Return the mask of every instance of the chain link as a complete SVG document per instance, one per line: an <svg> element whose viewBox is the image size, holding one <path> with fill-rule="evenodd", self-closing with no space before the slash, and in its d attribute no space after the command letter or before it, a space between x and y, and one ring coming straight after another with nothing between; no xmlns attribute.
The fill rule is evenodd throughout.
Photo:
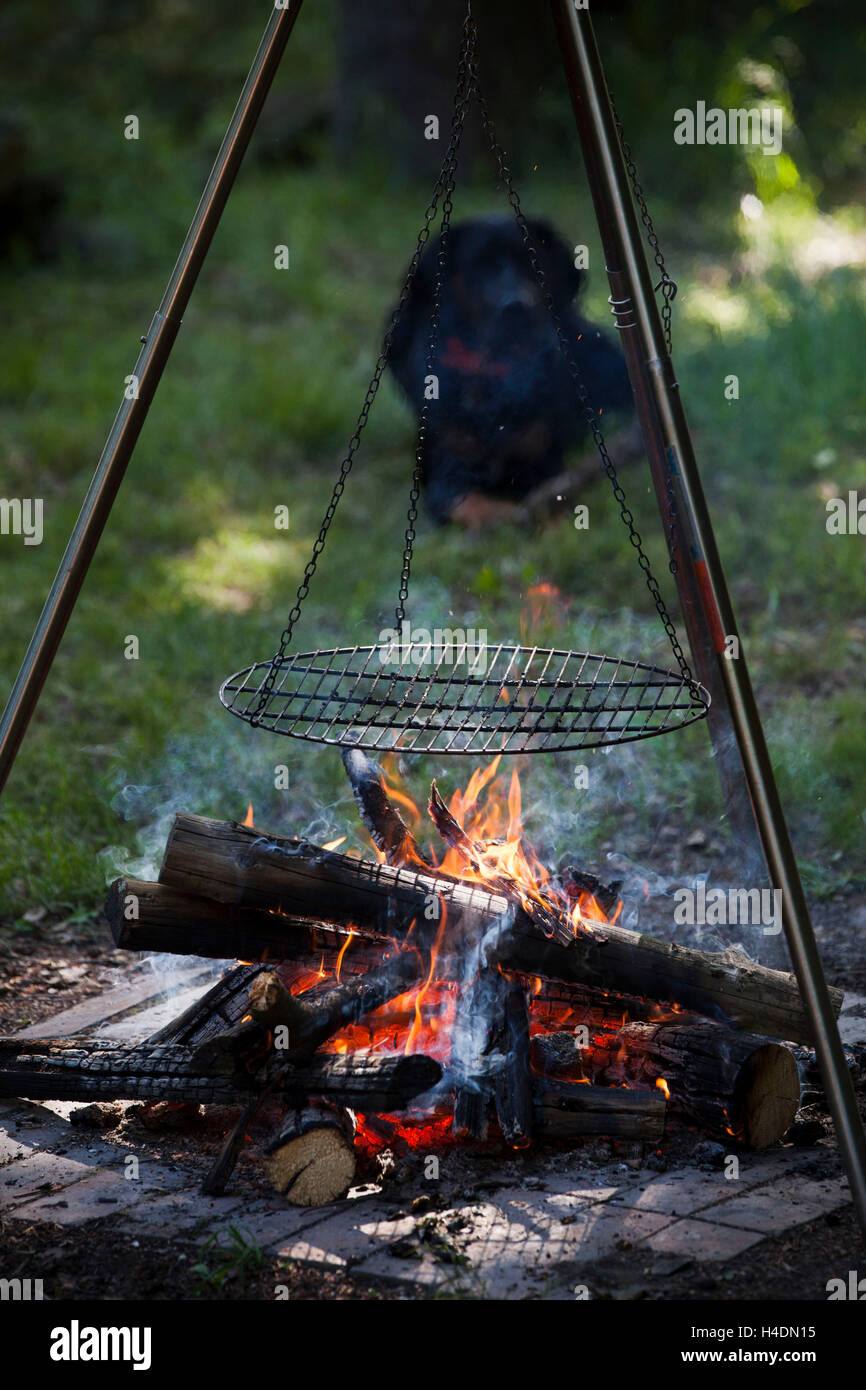
<svg viewBox="0 0 866 1390"><path fill-rule="evenodd" d="M327 536L353 464L369 414L390 357L393 337L408 300L442 195L445 190L449 223L452 205L449 194L453 191L458 150L468 103L468 67L466 56L475 39L468 11L462 38L449 146L429 203L397 304L392 314L365 398L343 460L309 560L267 675L259 693L259 699L249 722L257 725L272 693L276 678L326 542ZM408 580L421 480L420 460L414 474L406 539L408 558L404 555L400 592L400 613L408 595Z"/></svg>
<svg viewBox="0 0 866 1390"><path fill-rule="evenodd" d="M444 189L444 196L434 279L430 331L427 346L425 377L433 376L438 350L444 277L453 207L452 196L455 186L457 165L465 118L471 102L472 91L470 77L477 39L477 29L472 19L470 2L467 8L458 67L458 79L451 128L451 136L440 176ZM399 630L405 617L418 512L429 428L429 417L433 398L427 394L425 381L425 394L420 414L409 503L396 611L396 625Z"/></svg>
<svg viewBox="0 0 866 1390"><path fill-rule="evenodd" d="M543 272L513 180L479 85L477 62L477 29L468 0L459 57L449 143L397 304L393 312L356 425L287 622L250 721L255 725L267 704L325 543L390 356L394 333L405 308L441 201L442 213L435 274L430 333L427 346L426 373L432 376L438 350L444 276L448 247L458 156L466 115L474 95L478 104L482 123L526 249L556 332L559 346L570 374L580 403L649 590L683 677L691 682L692 675L660 591L617 474ZM396 612L398 628L405 616L432 399L425 397L420 414ZM671 305L678 289L669 275L615 107L614 116L635 195L661 277L658 287L664 296L662 315L667 346L671 350ZM669 545L673 573L674 500L671 494Z"/></svg>
<svg viewBox="0 0 866 1390"><path fill-rule="evenodd" d="M477 67L473 61L470 66L474 90L486 135L531 263L553 323L561 352L569 370L586 422L590 429L605 472L611 482L614 495L649 591L683 677L690 682L693 678L673 623L665 604L614 466L581 374L573 355L538 257L504 153L496 138L495 131L487 106L479 85Z"/></svg>

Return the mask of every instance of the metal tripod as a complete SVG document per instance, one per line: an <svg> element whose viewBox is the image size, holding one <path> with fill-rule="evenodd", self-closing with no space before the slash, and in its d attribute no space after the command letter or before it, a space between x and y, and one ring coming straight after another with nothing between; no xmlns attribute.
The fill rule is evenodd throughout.
<svg viewBox="0 0 866 1390"><path fill-rule="evenodd" d="M791 959L811 1025L821 1074L860 1223L866 1234L866 1140L842 1047L745 660L640 235L625 162L588 8L574 0L551 1L606 262L611 294L663 523L667 527L673 498L675 519L671 529L678 591L699 679L713 694L710 734L731 823L756 827L773 887L782 891L783 923ZM303 0L288 0L275 6L159 308L151 324L134 370L138 388L131 400L124 397L0 723L0 791L5 784L57 650L180 327L182 317ZM731 660L732 638L738 638L739 655Z"/></svg>

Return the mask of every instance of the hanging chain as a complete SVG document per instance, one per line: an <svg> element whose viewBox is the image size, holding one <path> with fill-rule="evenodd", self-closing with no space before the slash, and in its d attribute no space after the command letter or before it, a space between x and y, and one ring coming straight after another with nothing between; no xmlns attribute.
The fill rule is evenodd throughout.
<svg viewBox="0 0 866 1390"><path fill-rule="evenodd" d="M443 183L444 196L432 296L432 309L425 368L425 394L420 413L402 562L395 617L398 631L405 617L405 607L408 595L419 502L426 453L432 397L427 395L426 384L434 372L439 343L443 285L453 207L452 196L455 185L459 150L465 119L472 97L471 73L473 69L477 31L472 17L470 0L463 29L463 38L458 66L458 81L451 127L451 137L440 177Z"/></svg>
<svg viewBox="0 0 866 1390"><path fill-rule="evenodd" d="M651 595L683 677L691 682L693 678L627 502L544 274L512 178L479 85L477 62L477 27L472 15L471 0L467 0L448 148L429 203L397 305L393 311L359 416L293 605L250 721L255 726L268 701L321 555L391 353L394 333L407 303L441 200L442 212L426 364L427 376L432 375L438 350L444 276L452 212L457 163L466 115L474 95L478 103L482 124L530 260L555 329L559 345L596 446ZM425 397L420 414L396 613L398 628L405 616L428 431L431 401ZM662 315L667 346L671 350L671 306L678 287L669 275L615 107L614 116L635 195L661 277L658 287L664 296ZM675 572L672 549L675 515L672 494L670 498L670 531L671 569Z"/></svg>
<svg viewBox="0 0 866 1390"><path fill-rule="evenodd" d="M638 178L632 151L625 139L624 131L613 98L609 93L610 103L626 167L632 186L643 224L646 230L648 243L653 252L655 263L660 273L659 283L654 287L657 293L660 289L664 300L661 310L661 315L668 354L672 353L671 321L672 317L672 305L678 291L677 284L668 273L653 222L647 206L644 193Z"/></svg>
<svg viewBox="0 0 866 1390"><path fill-rule="evenodd" d="M590 429L604 469L612 485L614 496L620 508L620 515L626 527L649 591L683 677L689 681L693 679L673 623L665 604L631 512L586 389L580 370L575 360L529 230L503 149L498 142L485 100L479 86L477 67L473 59L470 65L473 88L479 107L483 127L509 200L528 255L553 323L561 352L569 370L586 422Z"/></svg>
<svg viewBox="0 0 866 1390"><path fill-rule="evenodd" d="M390 357L394 334L408 300L442 195L446 191L449 223L458 149L468 106L469 70L466 56L475 42L467 12L458 64L458 79L454 102L449 145L429 203L397 304L392 314L362 407L327 508L279 644L259 693L259 699L250 721L255 726L267 704L314 574L355 458L368 417ZM408 560L405 555L400 594L401 610L408 592L409 567L420 486L420 464L416 464L407 532Z"/></svg>

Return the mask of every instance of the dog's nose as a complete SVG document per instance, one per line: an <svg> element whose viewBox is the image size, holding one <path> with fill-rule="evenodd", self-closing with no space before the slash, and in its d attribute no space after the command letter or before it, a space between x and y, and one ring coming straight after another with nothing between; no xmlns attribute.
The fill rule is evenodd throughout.
<svg viewBox="0 0 866 1390"><path fill-rule="evenodd" d="M500 329L509 334L520 334L525 336L535 329L538 316L538 305L521 296L509 300L499 305L496 315L496 321Z"/></svg>
<svg viewBox="0 0 866 1390"><path fill-rule="evenodd" d="M518 282L507 286L499 298L499 308L503 312L519 309L532 310L537 306L538 298L534 285Z"/></svg>

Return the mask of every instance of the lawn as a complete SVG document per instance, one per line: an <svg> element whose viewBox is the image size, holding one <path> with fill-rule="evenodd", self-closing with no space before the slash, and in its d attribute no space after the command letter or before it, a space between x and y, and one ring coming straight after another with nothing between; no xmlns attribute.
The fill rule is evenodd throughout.
<svg viewBox="0 0 866 1390"><path fill-rule="evenodd" d="M375 359L379 337L422 219L427 190L396 185L384 171L337 169L323 147L311 163L286 168L255 160L242 170L96 558L0 806L0 914L11 926L36 904L85 915L97 908L107 879L129 865L151 872L173 808L240 818L252 799L258 823L331 838L355 819L337 752L275 739L229 719L215 697L227 674L272 654L307 559ZM866 737L863 715L866 584L862 536L827 534L825 502L863 484L865 295L862 275L845 263L862 259L863 216L846 206L819 213L810 199L782 192L749 219L732 194L721 234L716 215L666 204L647 170L642 176L680 293L674 312L675 362L792 830L812 888L826 893L865 875ZM73 210L99 233L48 265L4 267L0 405L3 495L43 497L46 535L38 547L0 536L3 605L0 681L11 684L189 218L230 100L213 112L208 148L153 116L146 138L109 150L102 126L94 148L112 176L90 176L79 144ZM525 533L506 525L480 536L421 525L409 614L421 625L487 627L492 639L519 638L531 587L546 580L562 593L532 634L559 645L665 661L665 642L604 478L586 492L591 526L579 533L566 522ZM374 641L394 603L412 463L412 425L391 383L385 382L296 635L302 647ZM590 788L574 791L575 754L539 759L524 769L530 827L551 853L569 846L589 856L613 841L622 806L639 807L649 823L714 823L722 815L705 731L700 725L679 735L589 756ZM523 175L524 207L590 247L589 310L606 323L606 281L586 193L574 179L537 168ZM634 468L623 479L667 597L676 602L647 469ZM451 784L469 775L461 760L411 759L404 770L419 794L432 774ZM506 207L502 193L480 177L456 194L456 217ZM275 269L274 246L290 247L290 269ZM275 767L289 765L289 790L275 789ZM278 506L291 509L288 531L273 525ZM728 375L739 377L739 400L724 397ZM130 635L138 637L138 659L124 656Z"/></svg>

